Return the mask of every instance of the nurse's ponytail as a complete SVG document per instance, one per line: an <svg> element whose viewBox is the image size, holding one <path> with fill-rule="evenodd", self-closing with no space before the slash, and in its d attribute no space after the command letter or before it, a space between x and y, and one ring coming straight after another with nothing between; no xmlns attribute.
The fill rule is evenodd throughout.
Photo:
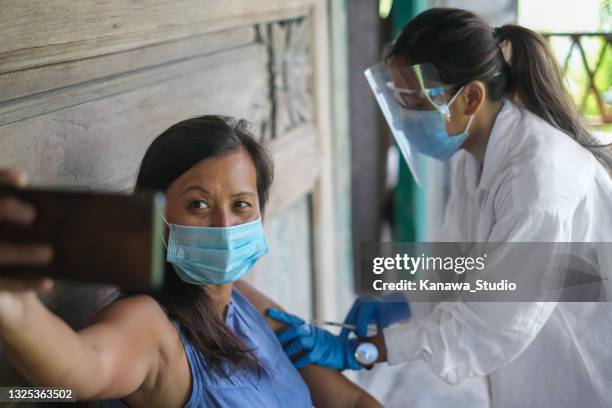
<svg viewBox="0 0 612 408"><path fill-rule="evenodd" d="M406 25L394 43L386 58L404 58L412 64L431 63L438 69L442 82L458 87L477 79L486 85L488 98L494 101L505 97L535 114L573 138L580 144L590 150L612 176L612 146L600 144L590 133L566 88L564 76L545 39L533 31L518 25L507 25L497 28L492 27L480 17L466 10L447 8L432 8L418 15Z"/></svg>
<svg viewBox="0 0 612 408"><path fill-rule="evenodd" d="M600 145L588 129L585 124L566 88L564 75L557 62L546 40L535 32L519 25L505 25L494 30L494 36L500 45L505 62L510 66L509 70L512 83L512 98L514 102L539 116L555 127L563 131L592 152L610 173L612 166L611 145Z"/></svg>

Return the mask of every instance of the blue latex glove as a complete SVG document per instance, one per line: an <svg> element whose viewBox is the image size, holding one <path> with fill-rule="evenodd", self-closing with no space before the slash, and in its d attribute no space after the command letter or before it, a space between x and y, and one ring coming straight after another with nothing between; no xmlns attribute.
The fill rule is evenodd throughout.
<svg viewBox="0 0 612 408"><path fill-rule="evenodd" d="M277 337L284 349L286 354L293 360L301 351L306 353L294 362L294 366L299 369L311 364L315 364L332 369L339 370L351 369L358 370L363 367L355 360L354 353L356 345L356 339L342 338L312 324L307 323L299 317L271 308L267 310L267 316L290 326L278 332Z"/></svg>
<svg viewBox="0 0 612 408"><path fill-rule="evenodd" d="M368 298L360 297L355 301L345 319L345 323L356 326L355 332L358 337L362 338L367 336L368 325L375 323L379 331L392 324L401 321L410 319L411 311L407 297L400 292L391 292L377 298ZM351 330L344 328L340 334L340 338L347 339Z"/></svg>

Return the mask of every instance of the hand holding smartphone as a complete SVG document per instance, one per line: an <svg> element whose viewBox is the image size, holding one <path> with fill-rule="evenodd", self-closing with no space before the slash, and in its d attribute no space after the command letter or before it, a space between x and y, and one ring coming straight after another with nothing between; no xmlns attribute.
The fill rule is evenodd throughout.
<svg viewBox="0 0 612 408"><path fill-rule="evenodd" d="M46 277L64 280L112 284L125 289L156 289L162 287L164 266L163 233L164 195L158 192L140 193L132 195L34 188L18 188L6 185L0 187L0 202L22 203L34 209L35 216L32 222L19 223L12 219L0 219L0 245L24 248L42 248L49 244L54 252L49 263L27 262L27 254L21 255L26 259L0 259L0 277L21 279Z"/></svg>

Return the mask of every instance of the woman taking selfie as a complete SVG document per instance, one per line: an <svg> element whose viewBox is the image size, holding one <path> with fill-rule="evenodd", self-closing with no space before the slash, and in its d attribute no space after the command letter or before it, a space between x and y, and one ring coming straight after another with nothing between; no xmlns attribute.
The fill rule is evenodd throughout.
<svg viewBox="0 0 612 408"><path fill-rule="evenodd" d="M262 217L272 179L272 162L267 152L246 129L245 123L218 116L203 116L181 122L171 127L154 140L143 158L137 178L136 189L156 189L166 193L167 248L166 286L160 293L124 296L99 312L91 325L77 332L47 309L38 299L34 290L49 287L48 280L31 283L3 280L0 295L0 339L8 357L25 378L33 385L71 388L79 400L106 400L105 406L154 407L313 407L380 407L376 401L338 373L318 367L310 367L297 372L264 317L232 284L245 275L268 249L262 226ZM29 223L34 215L23 203L2 199L4 221ZM48 248L21 248L22 262L45 263L51 255ZM14 174L4 173L9 180L17 180Z"/></svg>

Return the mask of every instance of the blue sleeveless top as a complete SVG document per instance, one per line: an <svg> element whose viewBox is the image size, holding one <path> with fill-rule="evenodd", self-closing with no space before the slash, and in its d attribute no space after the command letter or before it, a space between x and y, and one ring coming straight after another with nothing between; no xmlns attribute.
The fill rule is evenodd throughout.
<svg viewBox="0 0 612 408"><path fill-rule="evenodd" d="M226 324L253 352L263 367L259 373L235 372L228 378L216 374L209 370L201 355L181 333L181 337L190 366L192 378L192 394L185 408L208 407L237 407L270 408L279 407L312 408L309 391L298 372L284 352L275 335L263 317L245 297L238 290L233 289L230 303L227 311Z"/></svg>
<svg viewBox="0 0 612 408"><path fill-rule="evenodd" d="M208 368L202 356L179 330L181 338L190 367L192 388L190 397L184 408L214 407L219 408L260 408L264 407L269 408L312 408L312 403L308 389L298 372L284 352L275 335L263 317L247 299L234 288L227 311L226 324L256 356L262 367L258 372L235 371L227 378L217 374ZM126 406L115 401L110 406L107 401L106 407Z"/></svg>

